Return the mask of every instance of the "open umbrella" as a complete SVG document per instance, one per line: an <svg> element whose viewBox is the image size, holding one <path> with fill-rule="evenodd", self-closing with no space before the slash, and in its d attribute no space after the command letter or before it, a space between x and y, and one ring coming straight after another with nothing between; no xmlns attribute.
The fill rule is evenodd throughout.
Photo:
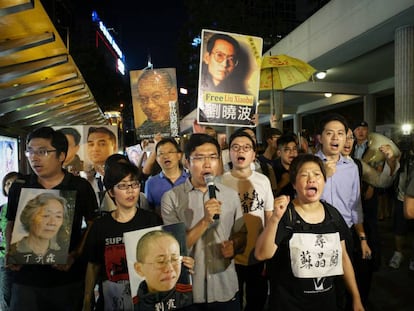
<svg viewBox="0 0 414 311"><path fill-rule="evenodd" d="M302 60L285 55L273 55L269 56L264 56L262 60L260 79L260 90L282 90L296 84L308 81L316 69L311 66Z"/></svg>

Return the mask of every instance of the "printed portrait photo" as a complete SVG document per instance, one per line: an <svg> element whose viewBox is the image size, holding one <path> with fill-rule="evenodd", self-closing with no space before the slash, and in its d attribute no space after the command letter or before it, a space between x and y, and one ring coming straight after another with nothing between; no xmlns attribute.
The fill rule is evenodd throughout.
<svg viewBox="0 0 414 311"><path fill-rule="evenodd" d="M150 69L130 71L130 80L134 114L135 126L138 139L152 138L155 134L160 133L163 137L178 136L179 131L178 98L176 76L176 72L175 68L159 68L157 69Z"/></svg>
<svg viewBox="0 0 414 311"><path fill-rule="evenodd" d="M262 38L239 34L202 29L200 60L199 82L198 97L198 114L197 119L200 124L239 126L252 126L252 119L256 111L259 90L260 78L260 66L263 42Z"/></svg>
<svg viewBox="0 0 414 311"><path fill-rule="evenodd" d="M192 304L192 289L190 272L183 262L187 252L185 237L185 226L182 222L176 224L153 227L130 232L124 233L124 238L131 289L131 293L138 310L140 310L140 306L146 306L150 303L154 305L154 310L163 310L162 306L166 304L180 308Z"/></svg>
<svg viewBox="0 0 414 311"><path fill-rule="evenodd" d="M20 195L18 207L12 235L8 262L14 264L40 264L44 265L61 264L66 264L69 246L75 205L76 197L76 191L69 191L50 189L41 189L23 188Z"/></svg>

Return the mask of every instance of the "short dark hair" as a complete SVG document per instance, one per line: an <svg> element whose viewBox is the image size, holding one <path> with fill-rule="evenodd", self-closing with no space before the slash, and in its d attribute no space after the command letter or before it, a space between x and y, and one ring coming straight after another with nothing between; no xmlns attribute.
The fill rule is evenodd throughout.
<svg viewBox="0 0 414 311"><path fill-rule="evenodd" d="M297 143L295 136L291 134L283 134L277 141L277 147L278 149L282 149L283 147L284 146L291 142Z"/></svg>
<svg viewBox="0 0 414 311"><path fill-rule="evenodd" d="M249 130L255 133L255 129L250 127L239 127L241 128L237 128L235 132L244 132L245 130Z"/></svg>
<svg viewBox="0 0 414 311"><path fill-rule="evenodd" d="M64 153L66 158L68 147L68 142L66 137L62 132L56 131L51 127L43 127L36 129L28 134L26 141L26 144L29 144L32 139L39 138L47 139L51 141L51 145L56 149L56 157L58 158L62 152L63 153ZM63 163L64 159L62 162Z"/></svg>
<svg viewBox="0 0 414 311"><path fill-rule="evenodd" d="M229 148L231 147L232 141L238 137L246 137L251 141L252 145L254 151L256 151L256 144L252 137L250 135L243 131L236 131L230 136L229 141Z"/></svg>
<svg viewBox="0 0 414 311"><path fill-rule="evenodd" d="M320 158L314 155L303 153L305 154L300 154L295 158L292 161L289 168L289 178L291 183L293 184L296 182L296 178L299 171L304 164L310 162L316 163L320 168L323 175L325 182L327 178L326 176L326 172L324 164Z"/></svg>
<svg viewBox="0 0 414 311"><path fill-rule="evenodd" d="M219 157L221 153L221 149L219 144L217 140L213 137L209 135L200 133L194 133L196 134L192 134L188 142L186 143L184 153L185 151L185 156L187 160L189 160L192 152L198 147L207 143L213 144L216 147Z"/></svg>
<svg viewBox="0 0 414 311"><path fill-rule="evenodd" d="M322 134L323 131L327 123L331 122L332 121L337 121L343 124L345 128L345 131L347 131L349 127L348 124L347 120L341 115L337 113L329 113L321 118L319 124L319 133L317 134Z"/></svg>
<svg viewBox="0 0 414 311"><path fill-rule="evenodd" d="M114 133L106 127L102 126L103 127L89 127L88 131L87 138L89 138L90 134L95 133L100 133L107 134L115 146L116 142L116 137Z"/></svg>
<svg viewBox="0 0 414 311"><path fill-rule="evenodd" d="M263 144L264 148L267 148L268 144L267 140L270 139L272 139L274 135L279 136L281 136L283 132L276 128L267 128L264 130L263 137Z"/></svg>
<svg viewBox="0 0 414 311"><path fill-rule="evenodd" d="M160 147L168 143L170 143L175 147L176 151L181 153L182 152L180 148L180 147L175 139L171 137L164 137L166 138L162 138L157 144L155 148L155 152L157 152L159 148Z"/></svg>
<svg viewBox="0 0 414 311"><path fill-rule="evenodd" d="M110 155L105 161L105 166L104 164L105 170L105 171L110 168L113 164L113 163L120 162L126 163L130 163L129 159L124 155L117 153Z"/></svg>
<svg viewBox="0 0 414 311"><path fill-rule="evenodd" d="M61 128L57 130L60 132L61 132L66 135L71 135L74 139L75 145L79 145L81 139L81 135L80 135L79 131L74 128L70 127L64 127L66 128Z"/></svg>
<svg viewBox="0 0 414 311"><path fill-rule="evenodd" d="M129 162L121 162L113 162L105 171L105 175L103 180L106 190L110 190L123 179L128 176L131 175L134 180L140 181L140 175L139 170L136 166Z"/></svg>
<svg viewBox="0 0 414 311"><path fill-rule="evenodd" d="M281 136L282 136L283 132L276 128L268 128L264 130L264 132L263 137L266 142L267 139L271 139L274 135Z"/></svg>
<svg viewBox="0 0 414 311"><path fill-rule="evenodd" d="M6 174L3 178L2 183L3 194L6 198L7 194L5 191L6 182L10 179L15 178L19 178L23 175L18 172L14 172L14 171Z"/></svg>
<svg viewBox="0 0 414 311"><path fill-rule="evenodd" d="M254 128L248 127L241 127L237 129L234 133L239 132L244 132L249 131L253 132L256 139L257 142L257 140L256 133Z"/></svg>
<svg viewBox="0 0 414 311"><path fill-rule="evenodd" d="M240 50L240 46L237 40L232 37L228 35L216 33L210 37L207 42L206 49L208 53L211 53L214 46L217 40L223 40L230 43L234 48L235 54L235 56L239 55Z"/></svg>

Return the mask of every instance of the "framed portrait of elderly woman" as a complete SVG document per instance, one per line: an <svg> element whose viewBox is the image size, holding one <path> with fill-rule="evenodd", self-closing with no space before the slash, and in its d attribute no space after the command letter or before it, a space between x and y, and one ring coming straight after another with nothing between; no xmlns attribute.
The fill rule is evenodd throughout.
<svg viewBox="0 0 414 311"><path fill-rule="evenodd" d="M38 264L43 265L66 264L67 260L76 198L76 191L70 191L50 189L45 189L23 188L20 197L14 227L12 233L10 249L8 261L13 264Z"/></svg>

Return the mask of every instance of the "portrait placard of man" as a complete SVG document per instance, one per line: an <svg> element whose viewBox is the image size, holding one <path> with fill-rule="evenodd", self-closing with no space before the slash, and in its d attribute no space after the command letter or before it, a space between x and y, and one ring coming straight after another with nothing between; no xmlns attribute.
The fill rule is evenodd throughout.
<svg viewBox="0 0 414 311"><path fill-rule="evenodd" d="M84 169L84 160L83 162L84 155L84 151L81 147L84 142L82 138L83 126L72 126L68 127L62 126L58 126L53 128L63 133L66 137L68 141L68 151L64 162L63 167L70 172L75 175L79 175Z"/></svg>
<svg viewBox="0 0 414 311"><path fill-rule="evenodd" d="M262 48L262 38L245 35L207 30L202 30L198 102L198 113L197 117L200 124L209 124L237 126L253 126L252 118L256 112L260 78L260 67Z"/></svg>
<svg viewBox="0 0 414 311"><path fill-rule="evenodd" d="M130 71L131 87L136 131L138 139L151 138L157 133L161 133L162 136L178 136L178 127L177 86L175 68L161 68L159 69L148 69L144 70Z"/></svg>

